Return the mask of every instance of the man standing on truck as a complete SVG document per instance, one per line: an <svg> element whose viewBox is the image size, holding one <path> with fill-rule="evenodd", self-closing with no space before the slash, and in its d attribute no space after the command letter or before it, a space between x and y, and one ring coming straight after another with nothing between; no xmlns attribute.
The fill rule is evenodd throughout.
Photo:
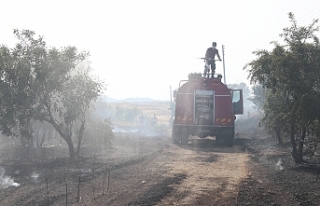
<svg viewBox="0 0 320 206"><path fill-rule="evenodd" d="M209 69L208 70L210 69L206 67L208 66L209 67L210 65L211 69L211 75L212 79L215 73L215 56L217 55L219 61L221 61L220 55L219 54L218 49L216 49L217 44L218 43L214 42L212 43L212 47L209 47L206 52L205 57L205 63L206 61L205 69Z"/></svg>

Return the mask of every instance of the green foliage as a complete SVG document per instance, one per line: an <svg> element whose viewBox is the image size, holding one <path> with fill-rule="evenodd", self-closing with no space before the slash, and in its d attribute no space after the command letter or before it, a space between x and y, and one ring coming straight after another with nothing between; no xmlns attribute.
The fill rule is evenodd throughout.
<svg viewBox="0 0 320 206"><path fill-rule="evenodd" d="M249 72L249 78L251 82L257 85L261 85L266 90L265 101L261 102L265 115L263 119L264 124L273 129L279 132L279 127L286 128L290 128L290 136L293 147L293 153L294 159L298 162L302 162L302 143L304 139L307 127L320 117L320 109L318 106L320 102L320 47L318 38L313 34L320 28L315 24L319 21L315 20L307 27L302 26L298 26L293 14L289 12L289 16L292 26L284 29L280 36L283 37L284 45L274 42L274 49L271 51L261 50L253 52L258 58L250 62L245 67ZM294 137L300 135L300 139L298 143L298 151Z"/></svg>
<svg viewBox="0 0 320 206"><path fill-rule="evenodd" d="M15 35L19 41L13 50L3 45L0 48L0 104L1 108L0 115L0 124L2 132L8 135L14 134L15 128L19 128L21 134L27 137L32 134L30 123L31 119L49 122L67 143L69 147L70 156L74 156L74 151L72 138L74 130L74 125L76 121L81 121L81 126L77 136L81 141L85 124L85 113L91 101L96 99L102 89L103 83L90 76L88 68L79 68L79 64L89 56L89 52L78 52L76 47L52 48L47 48L45 42L41 36L35 39L35 32L27 30L14 30Z"/></svg>

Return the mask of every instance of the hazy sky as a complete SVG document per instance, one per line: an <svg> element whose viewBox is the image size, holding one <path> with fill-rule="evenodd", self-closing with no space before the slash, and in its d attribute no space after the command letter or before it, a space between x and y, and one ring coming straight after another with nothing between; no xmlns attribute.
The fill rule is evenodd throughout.
<svg viewBox="0 0 320 206"><path fill-rule="evenodd" d="M242 69L244 65L255 58L251 52L257 49L271 49L270 42L274 40L280 40L279 36L283 28L291 25L288 18L288 12L294 12L299 25L307 25L320 17L320 1L316 0L193 0L59 0L0 0L1 10L0 43L12 47L17 42L13 34L13 29L27 29L35 31L37 35L44 36L48 46L75 46L81 50L90 50L92 66L96 74L107 83L107 90L105 94L109 97L119 99L131 97L148 97L160 100L170 100L169 87L176 88L180 80L187 79L189 72L203 72L203 61L196 58L204 56L205 51L213 41L217 41L219 52L222 57L221 45L225 45L226 83L236 83L247 82L247 72ZM216 73L223 73L222 62L218 62Z"/></svg>

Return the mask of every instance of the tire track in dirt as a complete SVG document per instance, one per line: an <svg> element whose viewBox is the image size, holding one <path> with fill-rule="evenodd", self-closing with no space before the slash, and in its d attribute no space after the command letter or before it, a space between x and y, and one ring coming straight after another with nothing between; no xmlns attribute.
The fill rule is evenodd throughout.
<svg viewBox="0 0 320 206"><path fill-rule="evenodd" d="M196 151L180 147L173 145L177 148L170 150L173 153L171 162L167 162L168 171L167 176L171 176L175 174L185 174L186 178L179 184L173 185L174 191L160 202L156 205L236 205L238 193L238 185L242 179L246 178L248 174L247 165L246 165L249 158L247 153L239 152L237 147L231 148L217 148L217 151Z"/></svg>

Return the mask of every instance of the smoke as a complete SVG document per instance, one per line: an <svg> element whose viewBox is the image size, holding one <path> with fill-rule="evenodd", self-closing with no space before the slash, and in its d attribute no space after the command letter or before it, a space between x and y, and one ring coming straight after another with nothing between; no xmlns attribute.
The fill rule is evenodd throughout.
<svg viewBox="0 0 320 206"><path fill-rule="evenodd" d="M281 166L282 162L280 157L278 161L276 164L276 170L283 170L283 167Z"/></svg>
<svg viewBox="0 0 320 206"><path fill-rule="evenodd" d="M15 180L9 176L5 176L5 174L4 176L5 172L4 168L0 167L0 189L4 189L9 187L12 186L16 187L20 186L20 184L13 181Z"/></svg>
<svg viewBox="0 0 320 206"><path fill-rule="evenodd" d="M38 181L39 183L39 180L40 174L36 172L33 172L31 175L32 180L37 183Z"/></svg>
<svg viewBox="0 0 320 206"><path fill-rule="evenodd" d="M139 129L135 128L127 128L119 127L115 126L112 130L113 132L118 133L135 133L139 132Z"/></svg>
<svg viewBox="0 0 320 206"><path fill-rule="evenodd" d="M162 126L142 125L144 126L134 127L125 127L115 126L112 131L115 133L127 133L136 134L147 137L156 137L164 135L168 134L167 133L167 128L163 126L161 127Z"/></svg>

